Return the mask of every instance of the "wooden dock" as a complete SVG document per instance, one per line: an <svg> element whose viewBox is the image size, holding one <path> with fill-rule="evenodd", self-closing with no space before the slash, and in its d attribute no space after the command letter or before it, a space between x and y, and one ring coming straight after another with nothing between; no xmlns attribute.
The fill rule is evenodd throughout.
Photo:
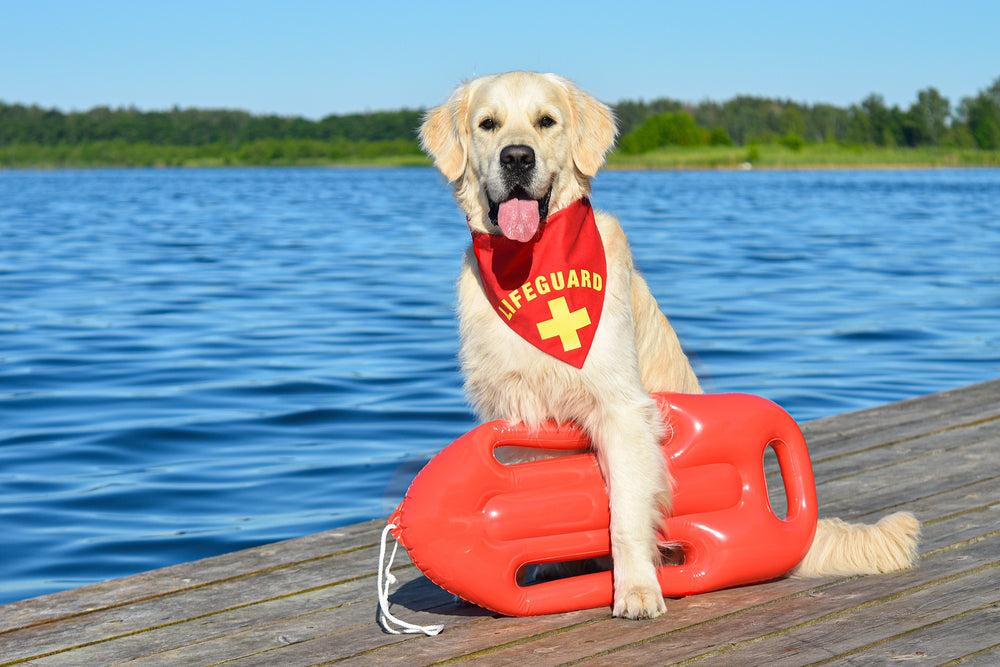
<svg viewBox="0 0 1000 667"><path fill-rule="evenodd" d="M659 665L674 664L739 665L876 664L880 663L997 665L1000 657L1000 379L862 411L809 422L802 425L813 456L822 516L871 521L890 511L912 510L924 524L919 564L909 571L879 576L809 580L788 579L669 601L664 618L639 622L614 619L606 608L533 618L509 618L453 605L449 596L425 579L401 551L393 570L399 579L390 597L394 614L413 623L444 623L445 631L436 637L385 634L376 623L376 567L382 519L0 606L0 665L267 665L291 666L325 664L416 665L466 662L521 665Z"/></svg>

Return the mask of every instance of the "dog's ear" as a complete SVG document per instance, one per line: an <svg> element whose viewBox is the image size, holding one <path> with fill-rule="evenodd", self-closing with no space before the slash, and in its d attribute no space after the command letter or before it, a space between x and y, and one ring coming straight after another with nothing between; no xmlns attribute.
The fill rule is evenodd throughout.
<svg viewBox="0 0 1000 667"><path fill-rule="evenodd" d="M573 113L575 136L572 148L572 158L577 169L586 177L593 177L604 163L607 154L613 146L617 132L614 116L610 108L582 91L573 84L569 84L569 92Z"/></svg>
<svg viewBox="0 0 1000 667"><path fill-rule="evenodd" d="M468 136L467 119L471 89L470 84L465 84L456 90L446 103L427 112L419 132L422 149L434 159L436 167L442 172L449 182L457 180L464 173L468 155Z"/></svg>

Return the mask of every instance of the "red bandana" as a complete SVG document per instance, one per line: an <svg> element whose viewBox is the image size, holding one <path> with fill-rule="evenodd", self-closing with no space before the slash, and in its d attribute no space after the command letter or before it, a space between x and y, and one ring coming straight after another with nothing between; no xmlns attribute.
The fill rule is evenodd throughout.
<svg viewBox="0 0 1000 667"><path fill-rule="evenodd" d="M590 202L585 197L548 216L539 234L527 242L514 241L502 236L472 231L473 244L486 296L502 320L524 339L539 349L578 368L582 368L592 344L603 307L607 273L604 248Z"/></svg>

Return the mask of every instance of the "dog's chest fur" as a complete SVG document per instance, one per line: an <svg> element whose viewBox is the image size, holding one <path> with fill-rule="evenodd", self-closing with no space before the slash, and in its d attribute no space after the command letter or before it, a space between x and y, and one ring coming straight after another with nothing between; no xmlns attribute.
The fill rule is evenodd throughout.
<svg viewBox="0 0 1000 667"><path fill-rule="evenodd" d="M548 419L581 421L595 414L602 402L600 395L640 383L629 304L629 283L631 267L623 235L615 218L598 213L596 217L607 259L608 270L603 314L597 328L592 349L583 368L578 369L543 352L524 340L507 326L487 299L479 281L477 262L471 250L466 255L458 285L459 309L462 345L461 356L467 391L481 418L522 420L535 426Z"/></svg>

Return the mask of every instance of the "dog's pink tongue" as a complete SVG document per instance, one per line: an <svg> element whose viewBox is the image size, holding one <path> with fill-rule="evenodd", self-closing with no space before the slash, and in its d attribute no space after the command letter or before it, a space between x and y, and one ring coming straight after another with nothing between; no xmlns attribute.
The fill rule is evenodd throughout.
<svg viewBox="0 0 1000 667"><path fill-rule="evenodd" d="M528 200L512 199L499 204L498 221L501 231L509 239L521 242L525 242L533 238L538 229L539 223L539 209L537 200Z"/></svg>

